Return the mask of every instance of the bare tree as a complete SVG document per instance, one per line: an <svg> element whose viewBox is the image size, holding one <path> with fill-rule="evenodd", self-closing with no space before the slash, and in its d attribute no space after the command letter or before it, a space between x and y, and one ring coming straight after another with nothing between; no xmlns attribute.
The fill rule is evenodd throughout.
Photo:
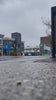
<svg viewBox="0 0 56 100"><path fill-rule="evenodd" d="M46 26L46 30L45 33L47 34L48 40L51 44L51 22L48 18L47 20L43 18L42 19L43 26L44 24Z"/></svg>
<svg viewBox="0 0 56 100"><path fill-rule="evenodd" d="M42 22L46 27L47 25L48 29L51 29L51 22L48 18L48 20L46 20L42 18Z"/></svg>

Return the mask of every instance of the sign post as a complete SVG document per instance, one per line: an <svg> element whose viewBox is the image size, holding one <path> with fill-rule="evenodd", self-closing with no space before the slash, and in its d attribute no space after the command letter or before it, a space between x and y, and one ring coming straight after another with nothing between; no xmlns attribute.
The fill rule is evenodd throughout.
<svg viewBox="0 0 56 100"><path fill-rule="evenodd" d="M44 53L44 44L40 44L40 52L42 56Z"/></svg>

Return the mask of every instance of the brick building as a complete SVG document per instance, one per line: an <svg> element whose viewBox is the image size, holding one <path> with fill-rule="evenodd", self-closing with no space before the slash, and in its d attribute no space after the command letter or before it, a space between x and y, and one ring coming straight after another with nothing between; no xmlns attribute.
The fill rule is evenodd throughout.
<svg viewBox="0 0 56 100"><path fill-rule="evenodd" d="M44 44L49 47L51 47L51 43L48 38L47 36L43 37L40 37L40 44Z"/></svg>
<svg viewBox="0 0 56 100"><path fill-rule="evenodd" d="M46 36L44 37L40 37L40 51L41 55L46 54L50 54L51 50L51 43L50 39Z"/></svg>

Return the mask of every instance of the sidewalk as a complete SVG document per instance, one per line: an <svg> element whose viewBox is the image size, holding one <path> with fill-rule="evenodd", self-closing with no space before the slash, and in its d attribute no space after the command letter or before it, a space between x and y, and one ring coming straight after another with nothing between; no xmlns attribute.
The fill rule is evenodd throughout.
<svg viewBox="0 0 56 100"><path fill-rule="evenodd" d="M11 59L20 58L22 56L0 56L0 61L10 60Z"/></svg>

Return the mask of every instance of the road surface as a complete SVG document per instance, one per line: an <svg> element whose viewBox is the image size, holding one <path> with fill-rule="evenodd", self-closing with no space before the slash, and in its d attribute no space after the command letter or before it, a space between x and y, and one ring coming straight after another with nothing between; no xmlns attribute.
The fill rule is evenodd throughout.
<svg viewBox="0 0 56 100"><path fill-rule="evenodd" d="M56 100L56 62L51 59L51 57L47 56L25 56L27 57L22 56L20 57L0 57L0 100Z"/></svg>

